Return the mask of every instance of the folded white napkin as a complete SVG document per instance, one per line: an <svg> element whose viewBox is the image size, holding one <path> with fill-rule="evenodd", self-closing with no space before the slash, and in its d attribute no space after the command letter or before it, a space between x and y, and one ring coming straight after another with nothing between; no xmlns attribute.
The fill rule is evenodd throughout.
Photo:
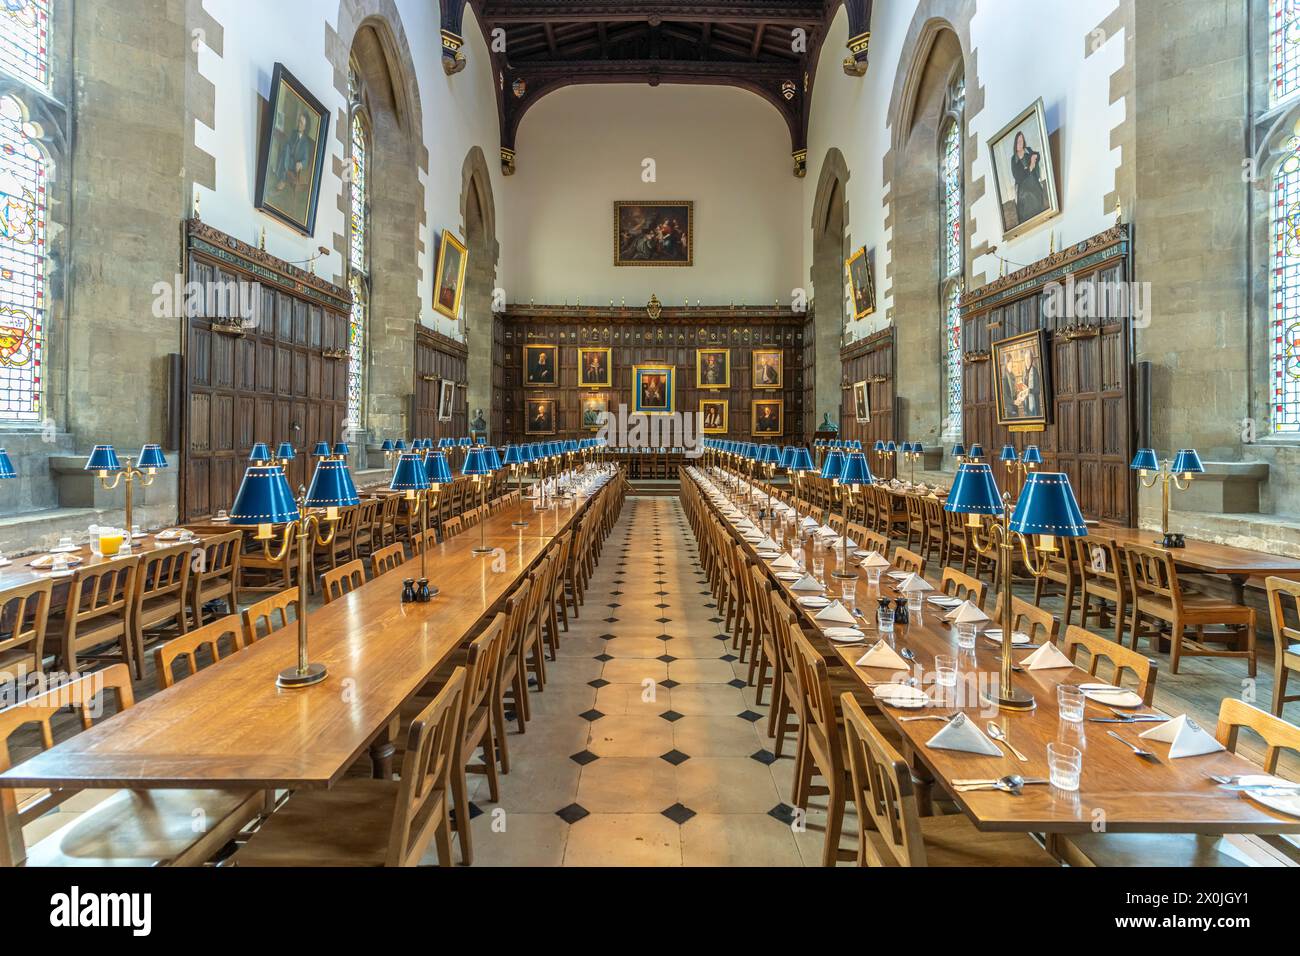
<svg viewBox="0 0 1300 956"><path fill-rule="evenodd" d="M851 624L855 622L852 613L837 599L817 614L814 619L825 623L844 624Z"/></svg>
<svg viewBox="0 0 1300 956"><path fill-rule="evenodd" d="M762 540L755 545L755 549L761 551L765 550L780 551L780 546L769 536L765 536Z"/></svg>
<svg viewBox="0 0 1300 956"><path fill-rule="evenodd" d="M838 537L838 532L833 528L827 525L821 525L816 532L817 536L823 538L834 538Z"/></svg>
<svg viewBox="0 0 1300 956"><path fill-rule="evenodd" d="M967 718L965 714L958 714L926 743L930 748L967 752L1002 757L1003 753L997 745L984 734L975 723Z"/></svg>
<svg viewBox="0 0 1300 956"><path fill-rule="evenodd" d="M812 576L805 574L802 578L791 586L792 590L813 591L823 591L825 587Z"/></svg>
<svg viewBox="0 0 1300 956"><path fill-rule="evenodd" d="M783 554L772 562L770 566L779 570L796 570L799 566L796 560L789 554Z"/></svg>
<svg viewBox="0 0 1300 956"><path fill-rule="evenodd" d="M905 660L884 641L880 640L872 647L856 662L858 666L876 668L898 670L908 670L909 666Z"/></svg>
<svg viewBox="0 0 1300 956"><path fill-rule="evenodd" d="M847 546L844 536L837 536L833 544L834 549L840 549L846 547L850 549L856 548L857 544L850 538L847 539Z"/></svg>
<svg viewBox="0 0 1300 956"><path fill-rule="evenodd" d="M801 523L803 528L807 529L808 528L816 529L818 526L817 522L810 516L803 518Z"/></svg>
<svg viewBox="0 0 1300 956"><path fill-rule="evenodd" d="M982 623L991 619L978 606L967 600L948 614L945 619L953 623L974 624Z"/></svg>
<svg viewBox="0 0 1300 956"><path fill-rule="evenodd" d="M1045 642L1040 648L1032 653L1022 661L1021 665L1031 670L1039 670L1065 668L1069 668L1073 666L1072 662L1052 642Z"/></svg>
<svg viewBox="0 0 1300 956"><path fill-rule="evenodd" d="M861 567L869 569L872 568L886 568L890 566L889 561L877 552L873 551L865 557L860 564Z"/></svg>
<svg viewBox="0 0 1300 956"><path fill-rule="evenodd" d="M1171 759L1207 754L1224 750L1224 746L1214 737L1188 716L1184 714L1139 734L1142 738L1171 744L1169 755Z"/></svg>
<svg viewBox="0 0 1300 956"><path fill-rule="evenodd" d="M898 590L907 593L917 593L936 590L918 574L912 573L905 578L898 586Z"/></svg>

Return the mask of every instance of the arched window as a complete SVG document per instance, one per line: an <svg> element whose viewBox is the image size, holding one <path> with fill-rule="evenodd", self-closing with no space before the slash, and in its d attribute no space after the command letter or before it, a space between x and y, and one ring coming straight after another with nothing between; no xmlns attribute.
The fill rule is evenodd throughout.
<svg viewBox="0 0 1300 956"><path fill-rule="evenodd" d="M945 361L945 438L957 437L961 433L963 413L962 344L959 303L963 291L964 269L963 120L964 98L964 75L959 65L949 85L940 140L940 177L943 229L941 250L942 278L940 293Z"/></svg>
<svg viewBox="0 0 1300 956"><path fill-rule="evenodd" d="M29 122L23 104L13 95L0 96L0 421L33 422L42 421L43 379L42 365L46 311L46 240L48 159L36 141L37 132Z"/></svg>
<svg viewBox="0 0 1300 956"><path fill-rule="evenodd" d="M1272 431L1276 434L1300 434L1300 122L1287 141L1285 155L1278 167L1272 187L1271 270L1271 306L1269 336L1271 360L1270 377L1270 406Z"/></svg>
<svg viewBox="0 0 1300 956"><path fill-rule="evenodd" d="M0 68L12 76L43 90L50 88L49 66L49 0L0 0Z"/></svg>
<svg viewBox="0 0 1300 956"><path fill-rule="evenodd" d="M350 74L350 88L352 101L349 254L349 286L353 296L353 307L349 325L348 408L348 422L358 429L361 425L365 344L370 300L369 255L369 197L370 129L368 117L362 104L359 78L354 68Z"/></svg>
<svg viewBox="0 0 1300 956"><path fill-rule="evenodd" d="M1300 3L1295 0L1269 0L1269 77L1270 81L1269 100L1271 105L1276 105L1288 99L1300 89Z"/></svg>

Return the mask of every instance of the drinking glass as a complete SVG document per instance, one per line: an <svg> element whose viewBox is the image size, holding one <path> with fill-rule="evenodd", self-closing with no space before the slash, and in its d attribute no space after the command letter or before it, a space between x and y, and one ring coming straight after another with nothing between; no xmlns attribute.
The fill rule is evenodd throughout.
<svg viewBox="0 0 1300 956"><path fill-rule="evenodd" d="M1079 790L1082 761L1082 753L1075 747L1059 742L1052 742L1047 745L1049 768L1049 777L1051 785L1065 791L1072 792Z"/></svg>
<svg viewBox="0 0 1300 956"><path fill-rule="evenodd" d="M59 549L70 549L73 544L72 538L69 536L65 536L60 538L58 545Z"/></svg>
<svg viewBox="0 0 1300 956"><path fill-rule="evenodd" d="M878 591L883 568L867 568L868 583L871 588Z"/></svg>
<svg viewBox="0 0 1300 956"><path fill-rule="evenodd" d="M125 534L121 529L100 526L99 531L99 552L106 557L111 557L117 554L123 545Z"/></svg>
<svg viewBox="0 0 1300 956"><path fill-rule="evenodd" d="M857 578L850 578L842 579L841 584L842 602L851 612L857 609L856 600L856 592Z"/></svg>
<svg viewBox="0 0 1300 956"><path fill-rule="evenodd" d="M923 608L923 595L919 592L908 593L907 601L909 612L916 614L920 614Z"/></svg>
<svg viewBox="0 0 1300 956"><path fill-rule="evenodd" d="M1084 718L1085 698L1084 692L1074 685L1062 684L1057 687L1058 709L1060 718L1065 721L1075 723L1082 722Z"/></svg>
<svg viewBox="0 0 1300 956"><path fill-rule="evenodd" d="M970 623L959 623L957 626L957 642L959 647L965 649L972 649L976 646L977 632L977 625Z"/></svg>
<svg viewBox="0 0 1300 956"><path fill-rule="evenodd" d="M946 655L937 655L935 659L935 681L938 686L945 687L955 687L957 682L957 662L954 657Z"/></svg>
<svg viewBox="0 0 1300 956"><path fill-rule="evenodd" d="M824 552L819 549L815 549L813 559L813 575L819 581L824 580L825 559Z"/></svg>
<svg viewBox="0 0 1300 956"><path fill-rule="evenodd" d="M895 613L892 605L883 605L878 608L877 616L878 628L882 635L892 636L894 632L895 618Z"/></svg>

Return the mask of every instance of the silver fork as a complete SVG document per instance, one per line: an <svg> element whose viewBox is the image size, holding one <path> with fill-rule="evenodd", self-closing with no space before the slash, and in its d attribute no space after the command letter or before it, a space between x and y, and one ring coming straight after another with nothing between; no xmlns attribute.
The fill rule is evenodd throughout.
<svg viewBox="0 0 1300 956"><path fill-rule="evenodd" d="M1108 734L1127 746L1138 756L1151 762L1159 763L1159 758L1153 753L1135 745L1130 742L1122 736L1114 731L1107 731Z"/></svg>

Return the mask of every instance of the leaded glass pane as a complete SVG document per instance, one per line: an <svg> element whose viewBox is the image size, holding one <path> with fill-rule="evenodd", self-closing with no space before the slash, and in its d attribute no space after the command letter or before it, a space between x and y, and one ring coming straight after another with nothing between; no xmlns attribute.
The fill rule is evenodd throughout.
<svg viewBox="0 0 1300 956"><path fill-rule="evenodd" d="M348 369L348 421L355 426L360 427L365 332L368 315L368 283L367 274L368 221L367 210L369 154L369 134L364 115L359 111L354 114L352 125L352 160L350 206L350 287L354 302L349 324Z"/></svg>
<svg viewBox="0 0 1300 956"><path fill-rule="evenodd" d="M1270 330L1271 374L1270 393L1273 432L1290 434L1300 433L1300 122L1286 144L1286 155L1277 172L1274 185L1273 243L1272 256L1272 312Z"/></svg>
<svg viewBox="0 0 1300 956"><path fill-rule="evenodd" d="M0 69L16 77L43 89L49 89L48 37L49 33L49 0L0 0Z"/></svg>
<svg viewBox="0 0 1300 956"><path fill-rule="evenodd" d="M46 209L46 164L44 155L32 140L22 105L12 95L0 97L0 284L0 420L33 422L41 419L43 335L45 320Z"/></svg>
<svg viewBox="0 0 1300 956"><path fill-rule="evenodd" d="M348 350L348 423L359 427L361 422L362 378L364 347L364 332L368 315L368 290L364 278L354 271L349 283L353 298L353 306L349 323Z"/></svg>
<svg viewBox="0 0 1300 956"><path fill-rule="evenodd" d="M357 112L352 120L352 169L350 223L350 263L354 271L367 272L367 261L366 254L368 225L366 211L368 191L368 131L363 114Z"/></svg>
<svg viewBox="0 0 1300 956"><path fill-rule="evenodd" d="M942 153L942 186L944 210L944 259L946 276L957 276L962 274L962 164L959 122L951 121L945 129Z"/></svg>
<svg viewBox="0 0 1300 956"><path fill-rule="evenodd" d="M963 419L962 342L959 302L962 294L961 283L954 283L949 289L946 305L945 322L946 378L948 431L952 433L960 433Z"/></svg>
<svg viewBox="0 0 1300 956"><path fill-rule="evenodd" d="M1270 102L1275 104L1287 99L1300 88L1300 0L1270 0Z"/></svg>

